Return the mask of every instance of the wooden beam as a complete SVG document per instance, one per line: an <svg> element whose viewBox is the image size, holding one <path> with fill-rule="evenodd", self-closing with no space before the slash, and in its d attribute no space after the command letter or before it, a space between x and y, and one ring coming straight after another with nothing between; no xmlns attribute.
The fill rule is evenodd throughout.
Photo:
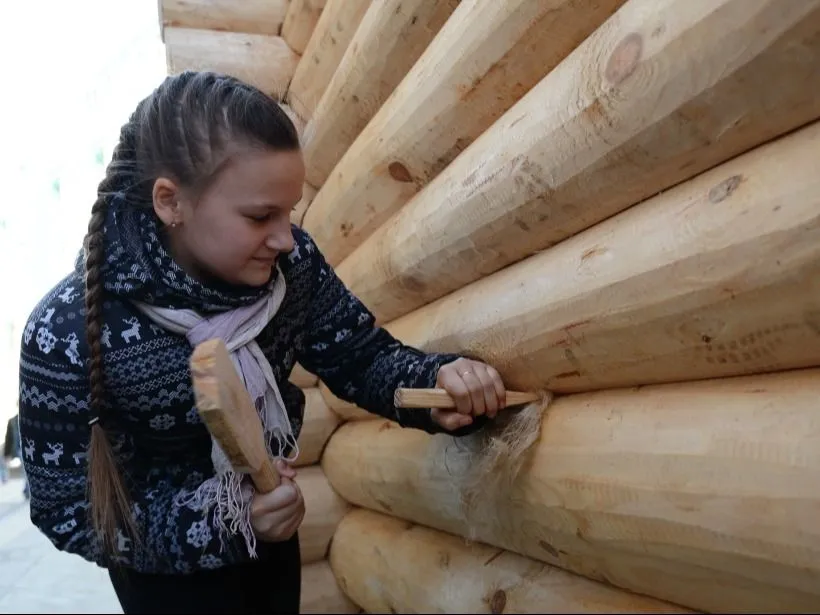
<svg viewBox="0 0 820 615"><path fill-rule="evenodd" d="M301 431L298 440L300 454L294 466L300 467L308 466L318 463L327 442L342 420L338 414L329 408L318 388L314 387L302 390L305 396L305 408Z"/></svg>
<svg viewBox="0 0 820 615"><path fill-rule="evenodd" d="M315 206L303 222L330 264L337 265L436 176L616 10L624 0L552 0L548 2L479 0L461 3L397 88L343 155L317 195Z"/></svg>
<svg viewBox="0 0 820 615"><path fill-rule="evenodd" d="M304 154L308 180L313 186L321 187L338 161L422 54L458 5L459 0L381 0L370 5L305 129Z"/></svg>
<svg viewBox="0 0 820 615"><path fill-rule="evenodd" d="M480 446L397 426L383 419L346 423L332 436L321 463L334 490L351 503L446 532L465 537L471 521L475 541L506 549L628 590L706 612L807 613L820 611L820 527L818 523L820 467L820 369L608 391L560 397L553 401L542 421L540 435L511 485L493 482L483 491L477 508L466 519L460 502L463 480L477 459L465 453ZM415 577L403 573L399 578L414 584Z"/></svg>
<svg viewBox="0 0 820 615"><path fill-rule="evenodd" d="M380 418L379 415L369 412L352 403L344 401L332 393L324 383L320 382L318 388L323 399L330 409L334 411L343 421L360 420L366 420L376 418Z"/></svg>
<svg viewBox="0 0 820 615"><path fill-rule="evenodd" d="M372 0L326 0L326 4L297 66L288 90L287 97L290 104L299 115L306 120L311 118L314 110L338 66L352 38Z"/></svg>
<svg viewBox="0 0 820 615"><path fill-rule="evenodd" d="M167 27L165 35L166 54L169 74L176 74L186 70L212 70L225 73L246 81L278 99L282 98L293 75L299 58L281 37L275 36L198 29Z"/></svg>
<svg viewBox="0 0 820 615"><path fill-rule="evenodd" d="M546 248L700 172L820 117L816 80L820 70L820 0L693 0L684 4L674 0L631 0L469 147L441 174L337 267L340 277L385 323Z"/></svg>
<svg viewBox="0 0 820 615"><path fill-rule="evenodd" d="M318 388L314 387L303 390L305 397L305 407L302 428L297 441L300 453L294 465L301 467L318 463L327 442L342 420L338 414L329 408Z"/></svg>
<svg viewBox="0 0 820 615"><path fill-rule="evenodd" d="M280 99L279 105L291 121L298 134L300 141L303 137L305 126L305 122L295 111L290 105Z"/></svg>
<svg viewBox="0 0 820 615"><path fill-rule="evenodd" d="M317 192L317 190L306 181L303 185L303 197L297 205L292 211L290 215L291 222L301 227L303 223L304 216L311 204Z"/></svg>
<svg viewBox="0 0 820 615"><path fill-rule="evenodd" d="M295 480L302 492L305 503L305 517L299 529L301 560L303 566L326 558L331 541L340 521L350 509L349 504L334 491L320 465L315 465L299 469Z"/></svg>
<svg viewBox="0 0 820 615"><path fill-rule="evenodd" d="M453 351L478 357L497 367L509 388L526 391L545 389L563 393L622 386L726 376L820 365L820 214L820 126L820 121L747 153L663 193L540 254L498 272L386 325L399 340L428 351Z"/></svg>
<svg viewBox="0 0 820 615"><path fill-rule="evenodd" d="M315 28L327 0L290 0L281 30L281 35L294 51L301 55L304 54L311 36Z"/></svg>
<svg viewBox="0 0 820 615"><path fill-rule="evenodd" d="M160 32L164 42L165 31L166 27L200 29L268 35L278 35L288 9L289 0L243 0L239 3L235 0L158 0L159 8Z"/></svg>
<svg viewBox="0 0 820 615"><path fill-rule="evenodd" d="M327 560L323 560L303 566L301 572L301 596L299 613L304 615L315 614L353 614L360 613L361 609L348 598L338 584Z"/></svg>
<svg viewBox="0 0 820 615"><path fill-rule="evenodd" d="M579 576L514 553L482 544L469 544L456 536L363 508L356 508L346 515L336 531L330 551L329 562L335 576L354 601L370 613L685 613L687 609L642 596Z"/></svg>

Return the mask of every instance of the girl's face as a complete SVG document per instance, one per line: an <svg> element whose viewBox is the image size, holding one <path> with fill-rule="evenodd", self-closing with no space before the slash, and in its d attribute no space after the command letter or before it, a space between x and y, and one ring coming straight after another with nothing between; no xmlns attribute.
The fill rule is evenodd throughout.
<svg viewBox="0 0 820 615"><path fill-rule="evenodd" d="M248 149L231 157L195 202L166 177L158 179L154 187L154 208L168 228L173 256L188 273L196 278L213 276L229 284L259 286L268 283L279 254L291 252L294 245L289 214L302 198L305 170L301 151L271 151Z"/></svg>

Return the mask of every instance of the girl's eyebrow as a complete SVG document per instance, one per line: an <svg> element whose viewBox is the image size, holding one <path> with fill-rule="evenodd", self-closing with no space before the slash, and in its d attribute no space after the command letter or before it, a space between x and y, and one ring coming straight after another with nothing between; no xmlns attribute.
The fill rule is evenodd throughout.
<svg viewBox="0 0 820 615"><path fill-rule="evenodd" d="M247 208L268 209L282 207L274 203L267 202L257 203L250 202L248 203L240 203L238 207Z"/></svg>
<svg viewBox="0 0 820 615"><path fill-rule="evenodd" d="M271 203L270 202L258 203L241 203L237 206L241 208L266 209L272 209L283 208L287 209L293 207L300 202L301 202L305 195L301 195L299 199L292 205Z"/></svg>

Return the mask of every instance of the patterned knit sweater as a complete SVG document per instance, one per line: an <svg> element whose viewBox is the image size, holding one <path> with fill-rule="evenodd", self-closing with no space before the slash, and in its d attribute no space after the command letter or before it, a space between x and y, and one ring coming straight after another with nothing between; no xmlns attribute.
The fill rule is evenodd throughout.
<svg viewBox="0 0 820 615"><path fill-rule="evenodd" d="M240 534L219 538L211 511L173 504L179 495L190 493L214 472L210 457L211 439L195 408L188 364L192 348L184 337L155 326L129 302L132 297L168 307L187 307L209 313L256 300L264 290L209 287L185 275L164 249L151 216L112 210L106 226L107 253L103 340L107 397L103 424L110 435L133 502L132 508L142 541L139 547L120 532L114 561L138 571L161 573L187 573L249 560L247 549ZM294 226L295 248L280 259L288 290L279 312L257 339L271 365L297 436L301 428L305 395L287 380L296 361L320 378L337 396L405 426L433 433L439 431L427 412L399 410L393 406L393 391L398 387L433 387L439 367L458 356L426 353L404 346L375 324L372 313L344 287L307 233ZM24 330L20 363L20 422L25 468L31 486L31 521L60 549L106 567L99 540L88 522L86 450L89 440L88 348L85 341L82 267L78 258L74 272L63 279L35 307ZM452 434L458 437L482 426L477 422Z"/></svg>

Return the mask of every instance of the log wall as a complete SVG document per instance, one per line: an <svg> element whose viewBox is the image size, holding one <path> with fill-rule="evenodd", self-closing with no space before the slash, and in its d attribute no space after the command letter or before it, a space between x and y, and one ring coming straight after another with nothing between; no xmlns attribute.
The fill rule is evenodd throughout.
<svg viewBox="0 0 820 615"><path fill-rule="evenodd" d="M290 0L246 2L160 0L160 19L171 72L192 68L224 70L256 84L286 103L302 135L308 176L303 197L290 219L308 231L337 273L397 339L422 350L464 353L496 366L510 389L554 392L518 475L486 477L480 501L467 508L462 500L483 446L480 434L462 440L401 428L352 403L297 364L290 378L306 399L297 481L305 494L302 612L721 612L820 612L820 418L820 97L815 86L820 69L820 0L585 0L418 2L355 0Z"/></svg>
<svg viewBox="0 0 820 615"><path fill-rule="evenodd" d="M159 9L160 31L164 41L168 44L164 37L166 27L202 29L231 32L270 35L278 35L288 12L289 0L244 0L240 3L233 0L159 0Z"/></svg>
<svg viewBox="0 0 820 615"><path fill-rule="evenodd" d="M567 395L553 402L541 424L541 436L513 484L483 489L478 508L464 512L460 500L462 482L473 460L451 438L398 428L383 419L347 423L330 439L321 464L335 490L350 503L442 531L508 550L625 589L707 612L813 612L820 603L820 529L816 516L820 506L820 415L816 412L820 390L820 373L817 369Z"/></svg>

